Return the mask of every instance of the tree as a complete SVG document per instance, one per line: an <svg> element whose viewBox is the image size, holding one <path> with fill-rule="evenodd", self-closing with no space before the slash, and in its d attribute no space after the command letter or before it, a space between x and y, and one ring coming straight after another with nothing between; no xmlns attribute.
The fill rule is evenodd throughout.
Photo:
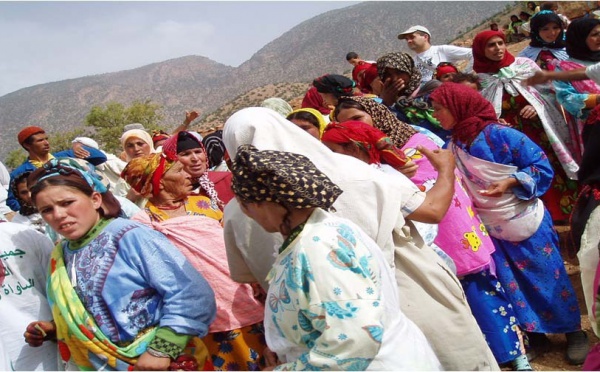
<svg viewBox="0 0 600 372"><path fill-rule="evenodd" d="M14 169L20 165L25 161L27 157L27 153L21 148L19 148L14 150L10 151L6 158L5 157L4 163L9 170L10 170Z"/></svg>
<svg viewBox="0 0 600 372"><path fill-rule="evenodd" d="M93 106L90 112L85 119L85 124L95 129L94 139L98 142L103 150L112 153L119 153L122 149L120 139L125 125L133 123L141 123L147 131L161 129L159 123L164 119L160 111L162 106L152 103L149 99L143 102L135 101L128 108L117 102L109 102L105 107L97 106Z"/></svg>
<svg viewBox="0 0 600 372"><path fill-rule="evenodd" d="M85 134L85 129L79 128L65 133L53 133L49 135L49 141L52 153L56 152L71 149L72 147L72 140Z"/></svg>

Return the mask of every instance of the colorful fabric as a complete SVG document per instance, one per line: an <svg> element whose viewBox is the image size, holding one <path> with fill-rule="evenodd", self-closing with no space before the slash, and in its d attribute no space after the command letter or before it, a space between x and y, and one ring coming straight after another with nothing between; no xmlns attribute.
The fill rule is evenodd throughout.
<svg viewBox="0 0 600 372"><path fill-rule="evenodd" d="M450 63L445 62L447 63L442 63L438 64L434 73L434 78L439 79L440 77L450 73L457 73L459 72L457 68L457 67Z"/></svg>
<svg viewBox="0 0 600 372"><path fill-rule="evenodd" d="M267 345L264 336L264 327L262 323L256 324L229 331L217 332L211 333L202 339L207 348L215 371L260 371L264 366L264 362L261 358L263 351Z"/></svg>
<svg viewBox="0 0 600 372"><path fill-rule="evenodd" d="M497 73L502 68L510 66L515 61L515 57L506 50L501 61L492 61L485 56L485 48L488 41L493 37L500 37L506 44L506 39L504 33L501 31L486 30L477 34L473 40L473 44L472 46L474 62L473 68L476 73Z"/></svg>
<svg viewBox="0 0 600 372"><path fill-rule="evenodd" d="M45 133L45 131L43 128L35 126L28 126L21 130L17 135L18 143L22 146L25 141L34 134Z"/></svg>
<svg viewBox="0 0 600 372"><path fill-rule="evenodd" d="M202 276L186 264L185 258L169 244L165 237L128 220L116 219L106 223L99 233L92 236L76 250L71 250L69 241L64 241L55 248L51 258L48 297L57 327L57 336L62 359L66 362L70 360L83 369L100 369L125 370L136 362L136 358L143 353L156 332L155 326L168 327L180 334L205 335L216 311L212 291ZM105 286L114 281L120 283L107 292ZM190 311L189 305L192 297L195 301L194 312ZM170 300L162 303L163 295L158 294L163 293ZM128 262L140 262L134 266L129 266ZM202 305L198 307L198 298L202 298ZM156 290L148 290L148 285L152 286ZM129 277L136 280L122 280ZM140 245L146 249L139 250Z"/></svg>
<svg viewBox="0 0 600 372"><path fill-rule="evenodd" d="M389 53L382 56L377 59L377 67L379 76L382 81L384 80L383 76L386 68L396 69L397 71L408 73L410 76L410 81L406 83L406 86L402 92L402 96L408 97L416 90L417 90L421 83L421 73L415 66L414 61L410 55L406 53L395 52Z"/></svg>
<svg viewBox="0 0 600 372"><path fill-rule="evenodd" d="M441 367L421 331L399 310L394 276L377 245L347 220L338 218L320 209L316 209L309 218L303 230L277 258L269 275L270 284L265 315L265 329L268 344L282 362L275 370L390 370L433 370Z"/></svg>
<svg viewBox="0 0 600 372"><path fill-rule="evenodd" d="M205 216L213 219L217 221L221 221L223 217L223 214L218 205L212 202L212 201L209 197L201 195L189 195L184 202L184 207L188 216ZM163 210L157 207L149 200L145 205L144 210L153 222L160 222L170 219L169 215Z"/></svg>
<svg viewBox="0 0 600 372"><path fill-rule="evenodd" d="M277 151L260 151L252 145L243 145L238 148L232 171L233 177L232 187L235 194L246 201L253 202L267 201L280 203L286 206L298 209L320 207L328 210L342 192L330 179L316 168L309 159L302 155Z"/></svg>
<svg viewBox="0 0 600 372"><path fill-rule="evenodd" d="M206 135L202 139L202 143L206 151L209 162L209 167L212 169L217 166L221 164L223 160L225 152L225 148L224 144L222 140L222 130L218 130Z"/></svg>
<svg viewBox="0 0 600 372"><path fill-rule="evenodd" d="M587 17L577 19L570 23L566 35L567 40L566 47L567 52L570 58L586 61L596 62L600 61L600 51L591 51L585 41L593 29L600 24L600 20L595 18Z"/></svg>
<svg viewBox="0 0 600 372"><path fill-rule="evenodd" d="M471 145L472 140L488 125L498 121L495 111L492 105L478 92L465 85L451 82L447 82L437 89L430 95L431 99L449 110L456 122L455 126L452 129L452 139Z"/></svg>
<svg viewBox="0 0 600 372"><path fill-rule="evenodd" d="M153 130L152 133L152 138L153 144L155 147L157 142L165 140L169 138L170 136L169 134L161 130Z"/></svg>
<svg viewBox="0 0 600 372"><path fill-rule="evenodd" d="M384 105L373 100L373 99L362 97L345 97L340 99L340 103L346 100L351 100L359 103L364 109L363 111L370 115L372 119L374 127L385 133L393 142L397 147L402 148L404 145L416 131L416 130L409 125L401 121Z"/></svg>
<svg viewBox="0 0 600 372"><path fill-rule="evenodd" d="M461 283L474 316L486 338L486 340L499 364L510 362L521 355L521 344L518 335L519 324L514 309L507 296L505 291L495 275L488 269L462 277Z"/></svg>
<svg viewBox="0 0 600 372"><path fill-rule="evenodd" d="M529 332L550 333L565 333L579 329L580 315L574 291L567 274L558 247L558 237L553 228L550 214L546 211L537 231L525 241L513 242L492 238L496 249L492 256L496 265L497 276L513 305L520 325ZM458 141L454 144L475 158L504 165L515 165L518 169L514 176L521 185L510 190L523 201L538 197L548 189L552 178L552 170L541 149L519 131L500 125L488 125L477 137L468 148ZM462 177L477 181L467 173ZM465 162L466 169L469 170L469 163ZM486 188L487 184L482 184L482 189Z"/></svg>
<svg viewBox="0 0 600 372"><path fill-rule="evenodd" d="M329 93L333 94L337 96L345 96L352 95L356 83L352 80L342 75L328 74L320 77L313 80L313 85L319 93Z"/></svg>
<svg viewBox="0 0 600 372"><path fill-rule="evenodd" d="M262 322L264 306L254 297L252 289L249 284L236 283L231 279L224 244L223 228L218 220L207 216L197 215L190 215L171 218L160 221L155 220L145 213L141 213L132 218L166 236L169 240L187 259L193 268L201 273L215 291L215 298L218 310L216 317L209 329L210 333L234 330L250 325ZM257 350L261 355L263 350Z"/></svg>
<svg viewBox="0 0 600 372"><path fill-rule="evenodd" d="M145 197L152 195L157 196L160 190L159 185L163 175L172 167L175 162L174 160L168 160L166 156L161 153L155 153L149 155L131 159L122 172L121 177L136 191Z"/></svg>
<svg viewBox="0 0 600 372"><path fill-rule="evenodd" d="M491 262L490 256L495 249L487 231L475 210L473 203L462 185L459 172L455 170L456 178L454 184L454 193L453 200L443 219L438 223L439 229L434 242L452 258L456 267L458 276L479 272ZM440 148L425 135L417 133L413 136L402 149L408 157L418 165L417 173L410 179L425 192L433 187L438 174L431 163L416 147L422 146L430 150L436 150Z"/></svg>
<svg viewBox="0 0 600 372"><path fill-rule="evenodd" d="M322 96L318 92L316 86L311 86L307 91L302 101L301 106L303 108L312 108L318 110L321 114L325 115L329 115L331 110L325 106Z"/></svg>
<svg viewBox="0 0 600 372"><path fill-rule="evenodd" d="M354 121L347 121L343 123L332 123L328 125L324 134L321 138L322 142L331 142L341 144L353 143L366 152L369 157L369 164L376 163L385 163L390 165L395 168L399 168L405 165L408 160L404 152L395 146L390 138L384 133L374 127L362 122Z"/></svg>

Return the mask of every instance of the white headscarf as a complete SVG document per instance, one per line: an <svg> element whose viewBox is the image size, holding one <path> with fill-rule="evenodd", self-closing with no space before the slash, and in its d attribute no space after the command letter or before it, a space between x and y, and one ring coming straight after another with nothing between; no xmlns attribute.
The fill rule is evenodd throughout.
<svg viewBox="0 0 600 372"><path fill-rule="evenodd" d="M131 138L138 138L145 142L149 145L150 149L150 153L154 153L157 152L154 147L153 143L152 138L145 130L139 129L132 129L123 133L120 139L124 152L127 141ZM126 154L127 163L132 159Z"/></svg>
<svg viewBox="0 0 600 372"><path fill-rule="evenodd" d="M238 147L243 144L252 144L260 150L275 150L303 154L344 191L334 204L337 216L349 219L361 228L381 248L388 263L395 270L399 291L401 309L424 333L445 370L493 370L499 368L466 302L462 288L456 277L431 248L425 245L412 223L406 224L401 208L411 201L401 199L413 190L415 195L421 192L407 177L406 183L375 169L353 157L334 153L316 139L272 110L264 108L247 108L237 112L226 121L223 131L223 139L230 157L234 159ZM234 198L225 209L225 240L232 278L238 281L251 281L258 279L266 289L264 280L282 242L280 234L268 234L255 222L242 213L237 202Z"/></svg>

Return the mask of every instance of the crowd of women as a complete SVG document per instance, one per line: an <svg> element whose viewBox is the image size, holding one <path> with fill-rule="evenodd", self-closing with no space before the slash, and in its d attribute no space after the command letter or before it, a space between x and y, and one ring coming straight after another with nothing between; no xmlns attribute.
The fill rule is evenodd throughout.
<svg viewBox="0 0 600 372"><path fill-rule="evenodd" d="M203 137L187 128L199 113L188 111L183 125L171 132L148 133L140 124L128 125L121 138L122 157L104 153L92 138L75 138L73 151L52 155L42 128L25 127L17 139L30 154L27 165L12 173L9 194L15 198L16 216L0 224L4 246L0 252L0 309L15 320L0 326L0 368L18 370L495 370L533 370L529 361L550 348L546 334L565 334L567 362L593 368L600 349L591 349L581 325L580 306L561 257L556 225L567 225L573 215L573 242L594 258L582 279L590 314L595 310L600 220L597 153L600 86L590 80L532 85L526 81L541 69L564 72L600 62L600 19L575 19L567 27L554 11L539 10L530 20L531 44L516 57L508 52L504 32L484 30L473 39L473 73L463 73L451 63L440 63L432 81L424 83L411 55L398 52L380 56L375 63L361 63L350 78L329 73L314 80L299 109L276 97L232 114L221 130Z"/></svg>

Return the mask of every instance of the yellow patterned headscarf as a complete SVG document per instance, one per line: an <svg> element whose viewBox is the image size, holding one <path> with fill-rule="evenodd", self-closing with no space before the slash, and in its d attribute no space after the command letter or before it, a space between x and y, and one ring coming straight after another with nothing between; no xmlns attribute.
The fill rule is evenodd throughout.
<svg viewBox="0 0 600 372"><path fill-rule="evenodd" d="M319 138L322 137L324 131L327 124L323 116L318 110L311 108L302 108L293 111L286 116L288 117L299 112L306 112L311 114L315 117L318 122L319 126Z"/></svg>
<svg viewBox="0 0 600 372"><path fill-rule="evenodd" d="M122 171L121 176L133 189L145 197L154 196L158 196L160 181L165 173L172 167L175 162L174 160L169 160L163 153L156 153L145 156L132 159Z"/></svg>

